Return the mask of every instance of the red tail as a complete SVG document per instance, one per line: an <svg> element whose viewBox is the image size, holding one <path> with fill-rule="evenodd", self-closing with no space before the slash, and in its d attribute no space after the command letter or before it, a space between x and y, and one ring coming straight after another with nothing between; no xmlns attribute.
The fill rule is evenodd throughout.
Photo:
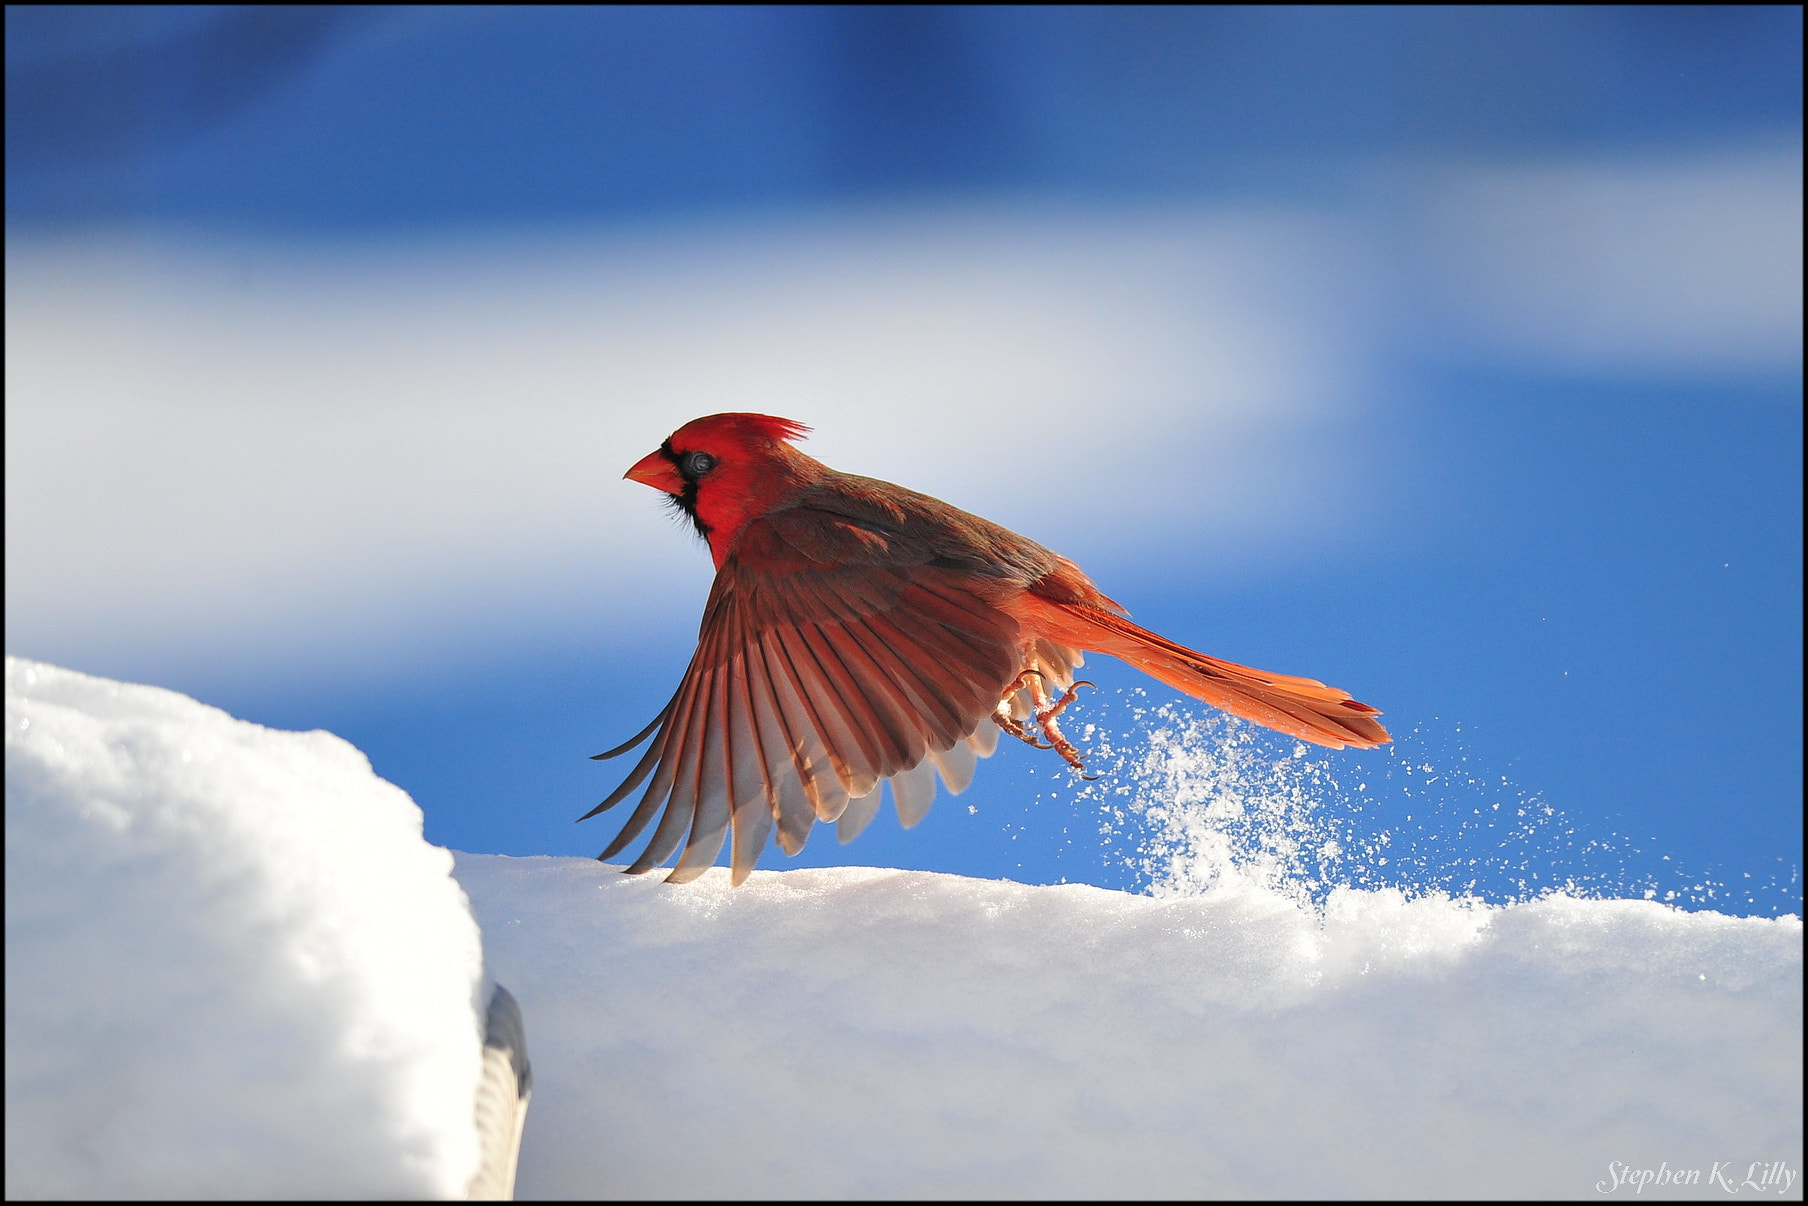
<svg viewBox="0 0 1808 1206"><path fill-rule="evenodd" d="M1391 742L1391 737L1375 718L1379 711L1350 697L1346 692L1311 679L1270 673L1214 658L1183 647L1118 616L1093 607L1054 603L1052 607L1063 614L1058 639L1124 660L1174 688L1232 714L1309 742L1336 748L1349 746L1368 748Z"/></svg>

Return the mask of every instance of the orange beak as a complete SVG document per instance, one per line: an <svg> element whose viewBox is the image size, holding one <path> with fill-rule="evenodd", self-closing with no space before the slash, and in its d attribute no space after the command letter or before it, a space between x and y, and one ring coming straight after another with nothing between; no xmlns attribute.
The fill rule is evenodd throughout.
<svg viewBox="0 0 1808 1206"><path fill-rule="evenodd" d="M673 495L682 494L686 484L684 479L675 466L662 450L657 450L635 463L624 475L625 479L635 481Z"/></svg>

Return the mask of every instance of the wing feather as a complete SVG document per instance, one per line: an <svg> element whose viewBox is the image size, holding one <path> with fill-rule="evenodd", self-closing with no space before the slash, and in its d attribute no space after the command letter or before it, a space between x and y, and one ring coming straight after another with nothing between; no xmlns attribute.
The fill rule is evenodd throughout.
<svg viewBox="0 0 1808 1206"><path fill-rule="evenodd" d="M781 632L807 703L812 706L829 756L849 797L864 796L879 777L881 735L875 734L850 705L847 697L857 697L860 691L812 626Z"/></svg>
<svg viewBox="0 0 1808 1206"><path fill-rule="evenodd" d="M940 774L943 782L950 795L958 796L970 785L976 766L976 755L969 741L961 741L944 751L931 751L928 759ZM991 725L988 720L981 723Z"/></svg>
<svg viewBox="0 0 1808 1206"><path fill-rule="evenodd" d="M792 642L801 643L801 636L790 630L776 629L769 633L776 662L774 682L781 705L798 720L798 731L807 734L799 776L818 820L831 821L838 819L849 798L848 781L852 777L844 760L836 752L835 741L844 737L823 721L811 693L813 680L807 681L799 675L791 650Z"/></svg>
<svg viewBox="0 0 1808 1206"><path fill-rule="evenodd" d="M677 768L675 755L686 731L693 722L692 707L698 687L698 668L701 657L701 649L683 679L670 716L654 745L661 751L658 770L624 827L597 857L600 861L613 857L639 836L668 797Z"/></svg>
<svg viewBox="0 0 1808 1206"><path fill-rule="evenodd" d="M733 661L720 666L713 678L711 723L705 727L699 758L695 792L691 805L693 817L690 838L668 882L688 883L713 864L719 854L731 824L731 810L737 794L734 776L737 753L734 743L743 722L732 712L730 691Z"/></svg>
<svg viewBox="0 0 1808 1206"><path fill-rule="evenodd" d="M933 615L905 606L887 614L885 620L905 638L916 643L931 655L933 665L943 672L937 677L954 691L953 697L964 716L980 709L989 713L1005 683L1016 675L1015 622L994 641L982 641L940 623ZM917 600L913 596L903 601L913 605Z"/></svg>
<svg viewBox="0 0 1808 1206"><path fill-rule="evenodd" d="M817 815L817 793L808 764L808 747L815 734L798 729L791 718L797 710L788 711L782 702L769 665L769 637L762 637L750 648L749 669L758 684L754 697L757 706L765 711L761 731L767 738L766 759L777 789L771 803L781 848L790 856L801 850Z"/></svg>
<svg viewBox="0 0 1808 1206"><path fill-rule="evenodd" d="M837 840L844 845L851 841L861 833L877 815L881 801L881 792L876 788L863 797L851 800L837 821Z"/></svg>
<svg viewBox="0 0 1808 1206"><path fill-rule="evenodd" d="M948 749L931 755L931 759L940 773L950 795L958 796L970 785L979 759L992 757L996 750L1000 730L988 715L963 739Z"/></svg>
<svg viewBox="0 0 1808 1206"><path fill-rule="evenodd" d="M640 744L664 724L677 700L677 691L674 696L654 719L642 730L630 739L607 751L592 756L592 760L610 760L632 749Z"/></svg>
<svg viewBox="0 0 1808 1206"><path fill-rule="evenodd" d="M771 803L778 795L762 715L755 701L752 665L753 649L745 649L731 665L731 680L736 689L736 709L742 723L735 744L734 780L737 786L731 813L733 832L731 860L733 885L738 886L750 874L771 833L775 817Z"/></svg>
<svg viewBox="0 0 1808 1206"><path fill-rule="evenodd" d="M926 816L935 796L935 771L930 762L925 760L906 770L893 775L888 781L891 786L894 803L902 826L906 829L912 828Z"/></svg>
<svg viewBox="0 0 1808 1206"><path fill-rule="evenodd" d="M1083 653L1079 650L1040 637L1036 642L1035 649L1040 669L1049 675L1052 684L1064 691L1073 685L1074 671L1084 664Z"/></svg>
<svg viewBox="0 0 1808 1206"><path fill-rule="evenodd" d="M973 592L957 586L944 574L925 572L913 578L909 588L913 610L940 623L956 635L966 638L976 654L980 653L1004 631L1015 637L1016 622L996 607L974 605L982 602Z"/></svg>
<svg viewBox="0 0 1808 1206"><path fill-rule="evenodd" d="M876 769L884 774L922 759L924 717L898 684L900 667L891 657L883 667L861 642L854 626L865 627L856 620L851 623L824 626L820 629L827 643L854 681L862 685L857 701L851 701L854 707L864 706L864 714L857 717L883 736L878 749L880 761Z"/></svg>
<svg viewBox="0 0 1808 1206"><path fill-rule="evenodd" d="M627 777L609 796L577 820L582 821L612 808L638 787L652 771L663 751L662 743L654 740Z"/></svg>
<svg viewBox="0 0 1808 1206"><path fill-rule="evenodd" d="M984 661L994 652L994 635L988 631L971 631L977 624L971 613L971 599L968 607L949 600L944 592L933 588L929 582L915 582L899 601L903 606L888 614L897 626L918 631L912 634L926 636L950 655Z"/></svg>
<svg viewBox="0 0 1808 1206"><path fill-rule="evenodd" d="M788 854L799 851L815 823L834 821L844 841L867 827L880 805L879 784L888 781L900 818L907 826L920 822L934 798L937 771L951 793L969 785L976 761L996 747L990 713L1019 666L1018 621L1000 605L1012 584L945 560L921 537L887 530L876 519L850 523L819 512L780 512L756 520L743 542L759 556L730 554L719 569L691 666L657 723L623 750L656 731L652 743L624 782L587 816L614 806L646 782L634 811L602 857L611 857L659 820L630 872L650 871L683 848L669 879L684 883L714 864L728 842L734 883L745 880L772 835ZM1051 677L1069 670L1045 654Z"/></svg>
<svg viewBox="0 0 1808 1206"><path fill-rule="evenodd" d="M693 778L702 729L708 721L708 706L705 698L700 714L693 717L673 758L673 772L663 804L664 810L647 845L625 871L630 874L642 874L659 865L676 849L692 819L693 809L688 806L689 793L687 779Z"/></svg>
<svg viewBox="0 0 1808 1206"><path fill-rule="evenodd" d="M696 690L692 693L690 712L675 758L670 790L663 813L647 846L626 872L633 874L643 873L662 863L674 852L694 817L697 786L702 770L701 763L702 751L712 719L719 640L706 639L699 649L700 658L707 652Z"/></svg>
<svg viewBox="0 0 1808 1206"><path fill-rule="evenodd" d="M891 691L900 708L920 724L928 723L927 748L943 748L959 740L964 711L954 700L938 659L921 645L910 640L893 625L867 617L848 624L848 633L872 662L880 682Z"/></svg>

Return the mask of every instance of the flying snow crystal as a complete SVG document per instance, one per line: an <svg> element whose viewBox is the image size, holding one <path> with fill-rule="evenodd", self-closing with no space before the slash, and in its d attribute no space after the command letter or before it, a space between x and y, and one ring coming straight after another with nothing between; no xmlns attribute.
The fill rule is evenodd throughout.
<svg viewBox="0 0 1808 1206"><path fill-rule="evenodd" d="M1410 896L1441 894L1506 904L1556 892L1601 899L1642 899L1688 907L1773 915L1800 912L1800 867L1779 867L1767 873L1708 873L1625 835L1580 820L1540 797L1472 764L1458 726L1421 725L1382 749L1354 757L1287 742L1231 717L1184 703L1150 705L1134 690L1099 701L1103 736L1093 743L1091 765L1101 776L1078 793L1085 806L1104 809L1101 830L1111 857L1153 895L1192 895L1235 887L1257 887L1317 908L1336 888L1396 889Z"/></svg>

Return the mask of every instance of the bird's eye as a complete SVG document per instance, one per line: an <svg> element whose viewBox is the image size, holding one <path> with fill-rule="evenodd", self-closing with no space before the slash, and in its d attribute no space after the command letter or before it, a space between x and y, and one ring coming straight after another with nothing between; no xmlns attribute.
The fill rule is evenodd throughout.
<svg viewBox="0 0 1808 1206"><path fill-rule="evenodd" d="M694 478L699 477L713 469L717 463L717 458L705 452L691 452L683 455L680 461L680 468L685 475Z"/></svg>

